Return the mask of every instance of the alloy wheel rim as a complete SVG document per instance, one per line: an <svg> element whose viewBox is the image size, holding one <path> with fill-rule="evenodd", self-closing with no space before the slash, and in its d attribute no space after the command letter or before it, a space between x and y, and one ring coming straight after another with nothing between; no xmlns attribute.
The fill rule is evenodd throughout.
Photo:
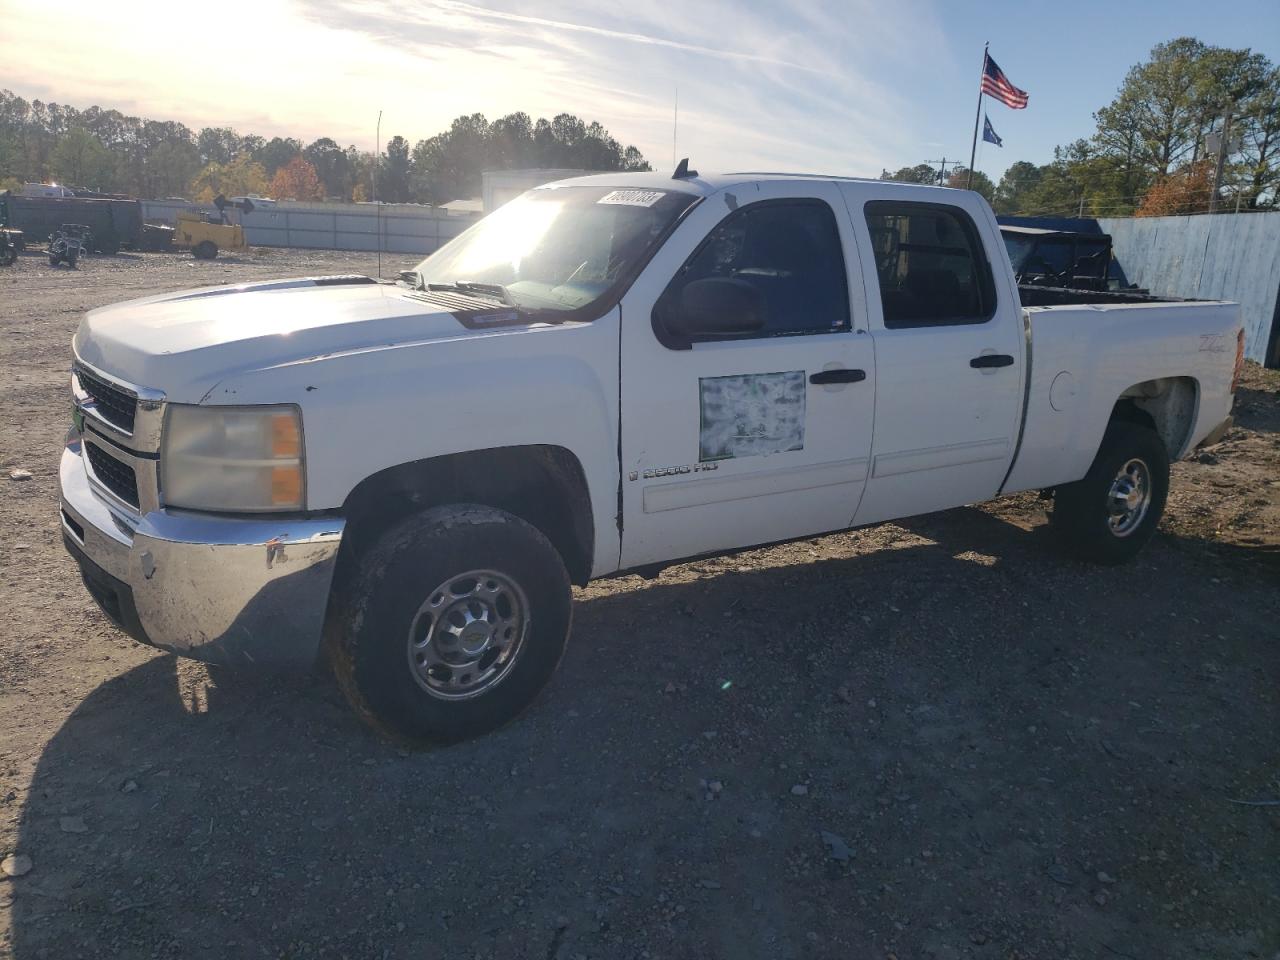
<svg viewBox="0 0 1280 960"><path fill-rule="evenodd" d="M476 569L452 577L432 589L412 620L408 638L409 667L416 682L428 695L447 700L471 699L493 688L509 674L523 648L529 625L529 603L523 590L512 578L491 569Z"/></svg>
<svg viewBox="0 0 1280 960"><path fill-rule="evenodd" d="M1126 537L1135 531L1145 518L1151 502L1152 488L1149 468L1144 461L1138 458L1132 458L1125 463L1112 481L1107 497L1108 525L1112 534L1118 537Z"/></svg>

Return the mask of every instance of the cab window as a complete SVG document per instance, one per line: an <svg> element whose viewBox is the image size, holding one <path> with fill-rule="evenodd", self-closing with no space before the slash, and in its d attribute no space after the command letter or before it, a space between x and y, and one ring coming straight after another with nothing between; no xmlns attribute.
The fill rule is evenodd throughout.
<svg viewBox="0 0 1280 960"><path fill-rule="evenodd" d="M749 283L760 292L766 307L765 327L753 336L768 337L849 331L851 325L844 256L834 215L828 204L818 199L766 200L740 208L718 224L673 279L663 297L674 303L685 285L696 280L712 277L732 278Z"/></svg>
<svg viewBox="0 0 1280 960"><path fill-rule="evenodd" d="M875 259L886 329L984 323L994 315L996 299L991 270L976 227L967 213L957 207L940 204L887 201L872 201L865 205L865 216Z"/></svg>

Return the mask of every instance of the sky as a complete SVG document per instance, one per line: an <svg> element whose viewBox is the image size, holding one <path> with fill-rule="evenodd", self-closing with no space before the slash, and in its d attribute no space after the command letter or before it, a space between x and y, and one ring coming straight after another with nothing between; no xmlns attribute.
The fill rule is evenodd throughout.
<svg viewBox="0 0 1280 960"><path fill-rule="evenodd" d="M60 0L54 17L46 5L23 0L0 0L0 85L24 97L85 107L96 104L143 116L309 141L324 135L371 150L380 109L384 142L397 133L414 142L444 129L454 117L479 111L492 119L519 109L535 117L567 112L602 123L622 144L635 144L659 170L679 155L705 171L781 170L864 176L926 161L969 159L984 41L1012 83L1030 93L1030 107L1016 112L988 99L983 105L1005 146L981 145L977 166L995 179L1015 160L1050 161L1054 146L1092 133L1092 112L1110 101L1129 67L1145 58L1153 44L1187 34L1223 46L1252 47L1280 63L1280 0L1235 0L1227 7L1191 0L954 3L943 0L630 1L606 4L572 0L412 0L222 0L211 6L160 0Z"/></svg>

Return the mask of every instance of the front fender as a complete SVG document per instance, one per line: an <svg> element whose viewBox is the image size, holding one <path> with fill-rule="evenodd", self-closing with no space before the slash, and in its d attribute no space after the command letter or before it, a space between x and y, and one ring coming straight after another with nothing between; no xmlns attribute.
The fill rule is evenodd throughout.
<svg viewBox="0 0 1280 960"><path fill-rule="evenodd" d="M498 447L543 444L564 447L582 464L595 517L606 518L616 515L618 398L617 363L619 310L594 322L510 328L478 335L460 330L459 338L419 343L391 344L238 374L219 383L203 400L208 404L296 403L302 410L306 458L307 504L309 510L338 509L361 480L390 467L417 460ZM614 523L596 523L595 554L599 561L617 556L617 531Z"/></svg>

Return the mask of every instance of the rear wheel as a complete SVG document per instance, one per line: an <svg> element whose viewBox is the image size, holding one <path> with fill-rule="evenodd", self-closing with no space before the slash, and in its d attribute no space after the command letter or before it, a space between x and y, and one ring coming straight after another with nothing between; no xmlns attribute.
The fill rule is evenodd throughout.
<svg viewBox="0 0 1280 960"><path fill-rule="evenodd" d="M1166 502L1169 482L1169 465L1167 452L1159 436L1149 427L1127 421L1114 421L1108 428L1097 456L1083 480L1057 487L1052 520L1055 529L1072 552L1084 559L1107 565L1123 563L1136 555L1155 532Z"/></svg>
<svg viewBox="0 0 1280 960"><path fill-rule="evenodd" d="M207 240L197 243L192 249L192 254L197 259L215 259L218 253L218 247L214 242Z"/></svg>
<svg viewBox="0 0 1280 960"><path fill-rule="evenodd" d="M329 661L348 700L365 719L392 735L418 742L454 742L486 733L513 719L533 701L555 671L566 646L571 617L571 587L560 555L541 532L516 516L482 505L457 505L430 509L392 528L359 557L351 582L338 587L337 619L328 642Z"/></svg>

